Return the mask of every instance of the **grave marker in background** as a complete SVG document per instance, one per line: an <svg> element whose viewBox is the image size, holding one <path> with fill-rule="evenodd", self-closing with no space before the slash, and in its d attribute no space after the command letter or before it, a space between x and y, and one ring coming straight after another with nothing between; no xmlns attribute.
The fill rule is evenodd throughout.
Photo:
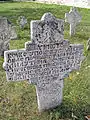
<svg viewBox="0 0 90 120"><path fill-rule="evenodd" d="M13 40L17 39L16 26L10 26L11 28L10 27L11 31L10 33L11 35L10 39Z"/></svg>
<svg viewBox="0 0 90 120"><path fill-rule="evenodd" d="M13 26L13 25L9 19L7 19L8 25L9 25L10 37L11 40L17 39L16 26Z"/></svg>
<svg viewBox="0 0 90 120"><path fill-rule="evenodd" d="M26 20L25 16L20 16L18 19L18 23L21 29L23 29L27 23L27 18Z"/></svg>
<svg viewBox="0 0 90 120"><path fill-rule="evenodd" d="M70 25L70 36L75 35L75 32L76 26L81 20L81 16L75 7L72 7L69 13L65 13L65 21L69 23Z"/></svg>
<svg viewBox="0 0 90 120"><path fill-rule="evenodd" d="M3 56L4 55L4 51L8 50L9 48L10 34L9 23L8 25L7 18L5 17L0 17L0 56Z"/></svg>
<svg viewBox="0 0 90 120"><path fill-rule="evenodd" d="M79 45L76 45L70 44L68 40L64 40L63 35L64 28L63 27L63 20L57 19L50 13L45 13L47 14L44 14L41 20L31 21L31 36L32 42L27 42L25 45L25 49L17 50L10 50L5 52L4 57L5 61L3 66L6 71L7 80L10 81L27 80L31 83L35 85L36 87L37 98L39 111L42 111L48 109L53 108L61 104L63 96L63 80L72 70L76 70L79 69L81 61L83 60L83 45L77 44Z"/></svg>

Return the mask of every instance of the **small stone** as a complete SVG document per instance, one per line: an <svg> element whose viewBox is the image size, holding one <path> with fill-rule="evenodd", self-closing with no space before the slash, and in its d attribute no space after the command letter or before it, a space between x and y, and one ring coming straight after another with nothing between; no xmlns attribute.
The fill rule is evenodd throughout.
<svg viewBox="0 0 90 120"><path fill-rule="evenodd" d="M21 29L25 29L24 28L27 23L27 18L26 20L25 16L21 16L18 18L18 22L19 24Z"/></svg>

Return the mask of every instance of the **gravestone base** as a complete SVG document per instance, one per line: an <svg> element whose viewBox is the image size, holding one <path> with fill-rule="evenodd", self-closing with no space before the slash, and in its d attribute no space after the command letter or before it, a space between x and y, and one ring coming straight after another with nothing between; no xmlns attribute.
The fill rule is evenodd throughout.
<svg viewBox="0 0 90 120"><path fill-rule="evenodd" d="M61 81L56 81L51 84L45 84L45 85L41 87L37 87L36 85L36 91L37 95L38 105L39 112L40 112L50 109L54 108L61 104L63 96L63 80L59 80Z"/></svg>

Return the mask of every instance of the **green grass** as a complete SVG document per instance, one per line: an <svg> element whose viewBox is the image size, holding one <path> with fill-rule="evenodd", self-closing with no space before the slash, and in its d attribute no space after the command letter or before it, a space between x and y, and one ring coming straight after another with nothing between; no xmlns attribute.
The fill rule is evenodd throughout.
<svg viewBox="0 0 90 120"><path fill-rule="evenodd" d="M4 60L1 56L0 59L0 120L62 120L60 119L69 120L74 120L74 118L72 118L72 113L76 116L77 116L78 120L84 120L84 116L88 114L90 114L90 52L86 50L86 46L87 40L90 36L90 9L84 9L78 8L79 11L82 16L82 20L80 24L77 27L76 35L72 37L69 36L69 25L65 23L64 39L68 39L73 43L80 43L84 44L84 54L86 58L83 62L79 71L75 71L70 74L69 77L64 80L64 88L63 101L61 105L54 109L50 110L47 111L40 114L38 111L37 104L35 88L33 85L29 85L27 81L21 82L7 82L6 79L5 72L2 67L2 65ZM13 22L13 24L17 26L18 40L14 40L10 41L10 49L17 49L24 48L24 44L25 42L30 40L30 31L29 22L32 20L39 20L44 13L46 12L50 12L58 18L64 19L65 12L69 11L70 7L57 5L53 5L34 3L33 2L27 3L24 2L20 3L0 3L0 16L6 16L9 20ZM28 24L24 30L20 30L18 25L16 21L20 15L22 15L26 16L28 20Z"/></svg>

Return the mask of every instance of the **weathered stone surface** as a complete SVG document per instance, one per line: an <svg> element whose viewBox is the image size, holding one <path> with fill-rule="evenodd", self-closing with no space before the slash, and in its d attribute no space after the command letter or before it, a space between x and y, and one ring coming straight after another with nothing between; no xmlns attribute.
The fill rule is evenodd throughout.
<svg viewBox="0 0 90 120"><path fill-rule="evenodd" d="M69 13L65 13L65 21L69 23L70 25L70 36L75 35L75 32L76 26L81 20L81 16L75 7L72 7Z"/></svg>
<svg viewBox="0 0 90 120"><path fill-rule="evenodd" d="M31 23L31 36L32 42L27 42L25 45L25 49L19 50L14 50L6 51L4 55L5 61L3 66L6 71L7 79L9 81L27 80L31 83L35 85L36 85L36 89L38 105L39 111L41 111L55 107L61 104L63 96L63 80L72 70L76 70L79 69L81 62L83 59L83 45L76 45L70 44L68 40L64 40L63 37L63 30L64 32L63 24L63 20L57 19L50 13L45 13L47 14L44 14L41 20L33 21Z"/></svg>
<svg viewBox="0 0 90 120"><path fill-rule="evenodd" d="M15 27L9 19L7 19L8 24L10 33L10 39L12 40L17 39L16 26Z"/></svg>
<svg viewBox="0 0 90 120"><path fill-rule="evenodd" d="M4 51L9 49L9 45L10 35L9 24L8 26L7 18L3 17L0 17L0 56L3 56L4 55Z"/></svg>
<svg viewBox="0 0 90 120"><path fill-rule="evenodd" d="M13 40L17 39L16 26L10 26L12 28L10 28L11 30L10 35L11 33L10 39Z"/></svg>
<svg viewBox="0 0 90 120"><path fill-rule="evenodd" d="M27 18L26 20L25 16L21 16L18 18L18 22L19 24L21 29L23 29L27 23Z"/></svg>

